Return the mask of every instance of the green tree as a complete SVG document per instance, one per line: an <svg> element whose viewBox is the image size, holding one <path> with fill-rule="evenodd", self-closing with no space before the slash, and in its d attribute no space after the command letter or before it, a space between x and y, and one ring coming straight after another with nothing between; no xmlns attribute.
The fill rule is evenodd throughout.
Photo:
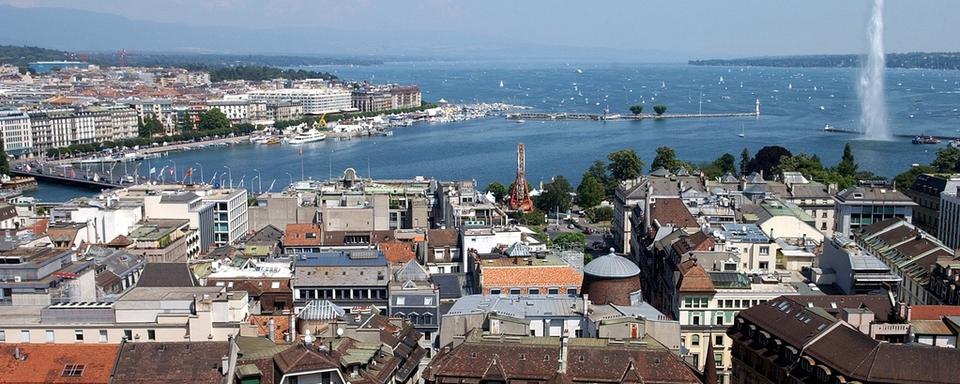
<svg viewBox="0 0 960 384"><path fill-rule="evenodd" d="M858 166L855 160L849 143L847 143L844 148L842 158L841 160L835 168L836 172L845 177L853 177L856 175Z"/></svg>
<svg viewBox="0 0 960 384"><path fill-rule="evenodd" d="M153 117L148 117L141 121L138 125L138 137L148 138L152 137L163 132L163 127L161 122L157 118Z"/></svg>
<svg viewBox="0 0 960 384"><path fill-rule="evenodd" d="M740 174L742 175L746 175L749 168L749 164L752 160L751 154L748 148L744 148L741 154L740 162L739 166Z"/></svg>
<svg viewBox="0 0 960 384"><path fill-rule="evenodd" d="M933 166L925 165L920 165L909 168L910 169L898 175L894 179L894 183L898 189L903 190L910 188L920 174L929 173L935 173L939 170Z"/></svg>
<svg viewBox="0 0 960 384"><path fill-rule="evenodd" d="M664 114L667 110L667 106L662 104L658 104L653 107L655 112L657 116L660 116Z"/></svg>
<svg viewBox="0 0 960 384"><path fill-rule="evenodd" d="M198 129L202 131L220 129L227 129L230 127L230 123L225 114L217 108L211 108L200 115L200 120L198 124Z"/></svg>
<svg viewBox="0 0 960 384"><path fill-rule="evenodd" d="M713 161L713 165L719 168L722 174L728 173L735 174L737 171L736 164L736 160L733 154L725 153Z"/></svg>
<svg viewBox="0 0 960 384"><path fill-rule="evenodd" d="M602 181L588 171L583 176L577 190L577 200L580 207L585 209L599 205L603 199L605 194L605 187Z"/></svg>
<svg viewBox="0 0 960 384"><path fill-rule="evenodd" d="M502 202L504 198L507 194L507 189L502 183L494 181L487 185L486 190L488 193L492 193L497 203Z"/></svg>
<svg viewBox="0 0 960 384"><path fill-rule="evenodd" d="M939 172L960 172L960 149L951 147L945 147L938 150L936 158L931 164Z"/></svg>
<svg viewBox="0 0 960 384"><path fill-rule="evenodd" d="M608 159L610 162L607 167L613 180L617 182L630 179L634 179L640 176L644 164L635 151L631 149L625 149L613 152L608 155Z"/></svg>
<svg viewBox="0 0 960 384"><path fill-rule="evenodd" d="M583 233L577 232L563 232L552 239L553 244L566 249L571 249L582 250L586 245L586 237Z"/></svg>
<svg viewBox="0 0 960 384"><path fill-rule="evenodd" d="M656 149L656 154L652 163L651 164L651 171L662 167L674 173L679 167L676 155L675 150L669 147L661 146Z"/></svg>
<svg viewBox="0 0 960 384"><path fill-rule="evenodd" d="M633 105L629 107L630 112L634 115L638 115L642 114L643 110L643 105L637 104L638 105Z"/></svg>
<svg viewBox="0 0 960 384"><path fill-rule="evenodd" d="M0 174L9 174L10 169L7 155L4 149L4 145L2 140L0 140Z"/></svg>
<svg viewBox="0 0 960 384"><path fill-rule="evenodd" d="M775 173L774 169L778 167L781 158L792 156L792 153L787 149L780 146L765 146L759 150L752 160L748 164L748 172L755 172L762 173L764 178L768 179L772 179Z"/></svg>
<svg viewBox="0 0 960 384"><path fill-rule="evenodd" d="M572 201L571 194L573 191L571 184L562 176L556 176L551 182L546 185L540 195L534 201L536 206L541 210L547 212L563 212L569 210Z"/></svg>
<svg viewBox="0 0 960 384"><path fill-rule="evenodd" d="M589 220L594 223L612 220L613 216L613 208L609 206L599 206L590 209L586 211L586 215Z"/></svg>

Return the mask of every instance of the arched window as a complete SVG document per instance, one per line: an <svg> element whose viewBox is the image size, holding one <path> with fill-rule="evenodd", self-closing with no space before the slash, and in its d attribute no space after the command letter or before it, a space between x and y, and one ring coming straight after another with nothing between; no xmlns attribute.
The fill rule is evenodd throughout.
<svg viewBox="0 0 960 384"><path fill-rule="evenodd" d="M419 317L417 313L412 313L407 316L412 324L419 324Z"/></svg>
<svg viewBox="0 0 960 384"><path fill-rule="evenodd" d="M693 335L692 336L691 341L691 345L694 346L699 346L700 344L700 335L695 335L697 334Z"/></svg>
<svg viewBox="0 0 960 384"><path fill-rule="evenodd" d="M428 325L432 325L433 323L432 314L430 313L427 313L423 314L421 319L422 323L423 324Z"/></svg>

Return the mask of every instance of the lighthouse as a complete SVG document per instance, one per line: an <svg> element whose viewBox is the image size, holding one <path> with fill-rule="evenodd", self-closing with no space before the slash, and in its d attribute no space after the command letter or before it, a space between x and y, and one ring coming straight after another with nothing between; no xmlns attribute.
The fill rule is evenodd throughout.
<svg viewBox="0 0 960 384"><path fill-rule="evenodd" d="M758 97L755 102L755 114L757 119L759 119L760 113L760 102Z"/></svg>

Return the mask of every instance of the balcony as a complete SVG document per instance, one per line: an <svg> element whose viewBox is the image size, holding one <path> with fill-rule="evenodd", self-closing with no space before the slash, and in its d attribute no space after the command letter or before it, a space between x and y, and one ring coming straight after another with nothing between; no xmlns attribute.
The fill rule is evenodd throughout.
<svg viewBox="0 0 960 384"><path fill-rule="evenodd" d="M909 334L910 326L909 324L890 324L885 323L881 324L871 324L870 329L870 336L875 339L878 336L905 336Z"/></svg>

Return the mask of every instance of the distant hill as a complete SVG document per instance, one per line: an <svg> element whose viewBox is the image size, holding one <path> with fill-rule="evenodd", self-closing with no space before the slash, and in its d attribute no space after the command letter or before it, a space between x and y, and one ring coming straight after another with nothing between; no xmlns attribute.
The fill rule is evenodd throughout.
<svg viewBox="0 0 960 384"><path fill-rule="evenodd" d="M704 66L748 66L771 67L799 67L803 68L822 67L833 67L837 68L856 67L860 66L861 55L842 54L840 55L812 55L723 59L692 60L687 63L691 65ZM931 69L950 70L960 69L960 52L914 52L910 53L891 53L886 55L886 64L888 68Z"/></svg>
<svg viewBox="0 0 960 384"><path fill-rule="evenodd" d="M69 53L67 52L36 47L25 46L0 45L0 64L9 64L21 68L21 71L25 71L29 62L40 61L44 61L67 60L71 58Z"/></svg>

